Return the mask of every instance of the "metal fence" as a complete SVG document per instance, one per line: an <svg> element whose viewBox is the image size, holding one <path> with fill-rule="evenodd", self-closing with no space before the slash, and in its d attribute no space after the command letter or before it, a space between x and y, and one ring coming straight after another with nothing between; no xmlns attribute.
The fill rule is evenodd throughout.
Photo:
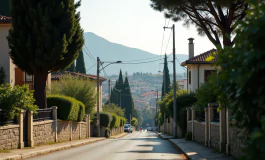
<svg viewBox="0 0 265 160"><path fill-rule="evenodd" d="M0 109L0 125L11 124L9 123L13 124L11 123L17 123L17 117L16 117L12 119L7 117L5 112L3 111L5 110Z"/></svg>
<svg viewBox="0 0 265 160"><path fill-rule="evenodd" d="M54 118L53 117L53 109L51 108L48 108L44 109L39 109L37 110L37 114L33 116L33 121L42 121L50 119Z"/></svg>

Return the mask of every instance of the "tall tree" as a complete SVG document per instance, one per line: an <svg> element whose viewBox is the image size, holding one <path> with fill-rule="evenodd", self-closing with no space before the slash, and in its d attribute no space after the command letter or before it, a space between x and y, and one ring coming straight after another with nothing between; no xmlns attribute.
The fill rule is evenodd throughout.
<svg viewBox="0 0 265 160"><path fill-rule="evenodd" d="M55 71L68 67L78 56L79 52L84 44L83 31L80 26L80 13L76 10L81 4L80 0L76 3L72 0L45 0L40 1L30 0L14 0L11 5L12 27L7 38L9 43L10 52L10 56L16 66L28 73L34 75L34 97L39 108L47 108L46 97L46 81L49 73Z"/></svg>
<svg viewBox="0 0 265 160"><path fill-rule="evenodd" d="M66 67L66 71L75 72L76 70L75 62L73 62L67 69Z"/></svg>
<svg viewBox="0 0 265 160"><path fill-rule="evenodd" d="M239 21L243 20L246 15L246 11L251 7L245 0L163 0L165 1L159 0L151 0L151 7L154 9L164 13L166 18L170 18L177 22L178 21L182 20L186 26L193 24L196 26L199 35L206 35L211 42L218 48L224 48L228 46L232 46L234 43L234 39L232 39L232 34L237 26ZM219 42L221 37L223 39L223 43Z"/></svg>
<svg viewBox="0 0 265 160"><path fill-rule="evenodd" d="M84 59L83 52L82 49L79 53L79 55L77 59L76 60L76 72L82 73L86 74L85 62Z"/></svg>
<svg viewBox="0 0 265 160"><path fill-rule="evenodd" d="M121 97L122 101L122 108L125 108L125 115L128 120L130 120L130 116L132 119L133 113L133 100L131 92L129 83L128 78L127 76L126 76L124 84L124 88L123 88Z"/></svg>
<svg viewBox="0 0 265 160"><path fill-rule="evenodd" d="M160 98L163 98L166 94L170 92L170 78L168 66L167 60L167 56L165 54L164 63L163 76L162 91L162 97ZM163 88L166 87L165 89Z"/></svg>

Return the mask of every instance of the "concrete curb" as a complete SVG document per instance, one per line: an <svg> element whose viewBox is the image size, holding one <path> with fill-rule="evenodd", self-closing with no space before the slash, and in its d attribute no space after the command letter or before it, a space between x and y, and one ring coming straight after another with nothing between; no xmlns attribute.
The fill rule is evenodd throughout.
<svg viewBox="0 0 265 160"><path fill-rule="evenodd" d="M107 139L116 139L121 138L129 134L130 133L124 133L126 134L122 134L121 136L117 135L119 136L113 136L112 138L112 136Z"/></svg>
<svg viewBox="0 0 265 160"><path fill-rule="evenodd" d="M71 148L80 146L96 142L101 141L106 139L107 138L102 138L97 140L91 141L81 142L69 145L62 146L53 148L46 149L38 151L35 151L24 154L8 156L3 158L0 158L0 160L17 160L24 159L40 155L49 153L62 150Z"/></svg>
<svg viewBox="0 0 265 160"><path fill-rule="evenodd" d="M201 157L197 155L192 155L197 157L192 157L188 155L185 151L185 149L180 148L180 147L169 139L169 140L178 150L182 152L182 154L184 154L188 160L203 159Z"/></svg>

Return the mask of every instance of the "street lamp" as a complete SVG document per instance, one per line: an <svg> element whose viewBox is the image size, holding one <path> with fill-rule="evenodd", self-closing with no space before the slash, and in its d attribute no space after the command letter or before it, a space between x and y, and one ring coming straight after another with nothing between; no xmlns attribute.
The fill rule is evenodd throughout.
<svg viewBox="0 0 265 160"><path fill-rule="evenodd" d="M100 85L99 75L100 71L107 67L108 66L115 63L121 63L122 61L110 62L106 62L104 63L109 63L109 64L103 67L103 65L101 70L99 67L100 67L100 62L101 64L101 66L103 62L100 61L99 57L97 57L97 133L99 138L100 136L100 121L99 106L99 83Z"/></svg>

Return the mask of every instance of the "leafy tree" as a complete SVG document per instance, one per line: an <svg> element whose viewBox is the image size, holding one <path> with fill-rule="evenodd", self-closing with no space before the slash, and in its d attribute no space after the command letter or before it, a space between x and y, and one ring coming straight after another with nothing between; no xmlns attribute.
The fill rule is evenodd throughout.
<svg viewBox="0 0 265 160"><path fill-rule="evenodd" d="M67 69L66 67L66 71L75 72L76 71L75 62L73 62Z"/></svg>
<svg viewBox="0 0 265 160"><path fill-rule="evenodd" d="M82 49L79 53L79 55L76 61L76 72L87 74L86 73L85 63L83 53Z"/></svg>
<svg viewBox="0 0 265 160"><path fill-rule="evenodd" d="M34 97L36 100L36 104L41 108L47 108L46 97L46 82L48 73L69 67L77 57L84 43L83 35L83 31L80 26L80 13L76 10L81 4L79 0L76 4L73 0L56 0L34 1L14 0L11 5L12 27L7 38L8 40L10 51L10 56L14 64L27 73L34 75Z"/></svg>
<svg viewBox="0 0 265 160"><path fill-rule="evenodd" d="M4 70L2 66L0 69L0 84L3 84L4 83L5 75L6 77Z"/></svg>
<svg viewBox="0 0 265 160"><path fill-rule="evenodd" d="M255 0L250 2L254 9L249 11L244 22L241 22L238 30L234 48L226 49L223 54L218 57L217 65L223 67L219 74L219 84L222 90L222 97L228 100L227 106L232 112L233 117L236 121L235 126L243 132L242 134L241 140L244 144L244 159L265 159L265 118L265 110L264 106L265 102L265 67L264 63L265 59L265 48L264 44L265 38L265 4Z"/></svg>
<svg viewBox="0 0 265 160"><path fill-rule="evenodd" d="M131 121L131 125L136 127L138 125L138 121L134 116Z"/></svg>
<svg viewBox="0 0 265 160"><path fill-rule="evenodd" d="M111 103L110 106L107 104L106 103L103 107L103 111L113 113L121 117L124 117L125 116L124 112L125 114L125 109L123 109L120 107L116 105Z"/></svg>
<svg viewBox="0 0 265 160"><path fill-rule="evenodd" d="M72 97L80 101L85 104L86 114L94 115L92 113L92 112L95 108L96 100L96 96L94 83L92 82L88 79L82 79L76 76L77 77L74 77L69 74L62 77L59 81L55 82L52 83L50 89L48 89L48 93L51 94L55 94L67 96Z"/></svg>
<svg viewBox="0 0 265 160"><path fill-rule="evenodd" d="M181 20L184 21L184 25L188 26L191 24L195 25L200 36L201 35L206 35L211 42L217 47L215 48L220 48L230 46L234 45L234 41L231 36L235 29L238 25L238 22L244 19L246 15L246 11L251 7L245 0L164 0L166 1L158 0L151 0L151 7L156 10L164 13L166 18L170 18L177 22ZM222 38L224 42L220 43L220 38Z"/></svg>
<svg viewBox="0 0 265 160"><path fill-rule="evenodd" d="M170 78L168 66L167 61L167 57L165 54L164 63L163 76L162 91L162 97L160 98L163 98L166 94L170 92ZM163 88L166 87L165 89Z"/></svg>

